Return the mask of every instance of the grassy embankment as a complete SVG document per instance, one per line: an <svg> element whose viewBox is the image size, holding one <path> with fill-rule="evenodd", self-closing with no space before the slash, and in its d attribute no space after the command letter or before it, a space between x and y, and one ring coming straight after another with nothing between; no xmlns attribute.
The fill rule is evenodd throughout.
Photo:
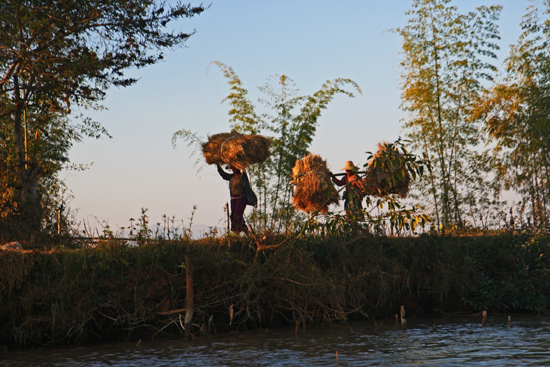
<svg viewBox="0 0 550 367"><path fill-rule="evenodd" d="M392 318L404 304L408 316L480 311L499 312L525 311L543 313L550 309L550 235L500 233L491 235L461 236L424 235L416 238L365 237L345 238L313 238L293 239L276 248L257 252L258 245L267 246L281 244L282 238L268 237L260 244L246 237L226 239L206 239L194 241L146 241L139 246L129 247L118 240L104 240L94 248L17 251L0 251L0 344L16 346L43 345L62 346L102 339L128 339L185 335L186 277L185 255L193 262L193 324L186 330L191 335L266 327L297 325L370 318Z"/></svg>

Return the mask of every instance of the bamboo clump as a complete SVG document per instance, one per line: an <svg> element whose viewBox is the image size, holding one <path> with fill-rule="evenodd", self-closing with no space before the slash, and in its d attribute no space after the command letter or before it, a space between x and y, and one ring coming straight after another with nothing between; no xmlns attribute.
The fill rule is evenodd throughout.
<svg viewBox="0 0 550 367"><path fill-rule="evenodd" d="M296 186L293 198L293 204L298 209L307 212L319 211L325 215L328 211L329 204L339 204L338 193L331 181L331 173L327 167L326 162L319 155L315 155L310 152L307 156L297 160L292 170L293 182Z"/></svg>
<svg viewBox="0 0 550 367"><path fill-rule="evenodd" d="M246 169L252 164L264 162L269 156L270 140L260 135L247 135L239 133L234 130L228 133L221 133L209 136L208 141L202 144L203 157L205 157L207 164L225 164L233 168L241 169Z"/></svg>
<svg viewBox="0 0 550 367"><path fill-rule="evenodd" d="M405 156L394 149L389 147L389 143L378 143L378 152L370 159L368 163L366 175L363 179L363 183L368 194L380 197L392 194L397 194L403 198L407 197L411 178L405 164Z"/></svg>

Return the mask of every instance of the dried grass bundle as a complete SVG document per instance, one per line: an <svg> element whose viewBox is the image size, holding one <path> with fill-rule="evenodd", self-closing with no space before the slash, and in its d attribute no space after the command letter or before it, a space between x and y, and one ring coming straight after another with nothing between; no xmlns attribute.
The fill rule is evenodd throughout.
<svg viewBox="0 0 550 367"><path fill-rule="evenodd" d="M298 209L308 212L316 211L318 210L322 213L327 214L329 204L338 204L339 200L338 193L331 181L331 172L328 170L326 162L319 155L315 155L310 152L307 156L297 160L292 170L293 180L296 186L296 189L293 198L294 206Z"/></svg>
<svg viewBox="0 0 550 367"><path fill-rule="evenodd" d="M406 168L404 156L396 150L390 147L389 143L386 142L382 143L378 143L378 152L368 161L367 174L363 179L363 183L368 194L381 197L391 194L397 194L403 198L407 196L409 191L410 175Z"/></svg>
<svg viewBox="0 0 550 367"><path fill-rule="evenodd" d="M269 156L269 149L271 142L266 138L260 135L247 135L239 133L234 130L229 133L221 133L209 136L208 141L202 144L203 157L205 157L207 164L225 164L238 169L245 169L252 164L264 162Z"/></svg>

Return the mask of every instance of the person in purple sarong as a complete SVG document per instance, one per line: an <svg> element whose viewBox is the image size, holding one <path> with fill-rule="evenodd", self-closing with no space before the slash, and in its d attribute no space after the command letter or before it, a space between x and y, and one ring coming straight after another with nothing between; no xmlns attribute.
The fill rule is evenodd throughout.
<svg viewBox="0 0 550 367"><path fill-rule="evenodd" d="M242 171L236 168L228 166L232 171L234 173L228 173L224 171L220 165L217 165L218 172L223 179L229 181L230 196L231 198L230 204L231 212L230 217L231 227L231 231L238 233L243 232L248 234L248 227L244 218L244 212L247 204L256 207L257 203L257 198L250 186L249 180L245 170Z"/></svg>

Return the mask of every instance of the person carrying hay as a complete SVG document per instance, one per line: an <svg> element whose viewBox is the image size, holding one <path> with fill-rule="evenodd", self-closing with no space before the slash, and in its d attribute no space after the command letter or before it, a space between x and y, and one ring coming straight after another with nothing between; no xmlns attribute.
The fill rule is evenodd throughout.
<svg viewBox="0 0 550 367"><path fill-rule="evenodd" d="M243 232L248 233L248 227L244 218L244 212L247 205L257 206L257 198L250 185L248 177L245 170L242 171L237 168L229 166L233 173L226 173L218 163L217 168L218 172L223 179L229 181L230 196L231 198L230 205L231 215L230 213L231 231L238 233Z"/></svg>
<svg viewBox="0 0 550 367"><path fill-rule="evenodd" d="M347 161L345 166L341 169L346 171L346 175L340 179L333 175L331 177L334 183L339 186L345 186L345 191L343 195L345 209L347 218L349 222L363 221L364 217L362 203L363 198L366 194L362 181L357 173L357 169L352 161Z"/></svg>

